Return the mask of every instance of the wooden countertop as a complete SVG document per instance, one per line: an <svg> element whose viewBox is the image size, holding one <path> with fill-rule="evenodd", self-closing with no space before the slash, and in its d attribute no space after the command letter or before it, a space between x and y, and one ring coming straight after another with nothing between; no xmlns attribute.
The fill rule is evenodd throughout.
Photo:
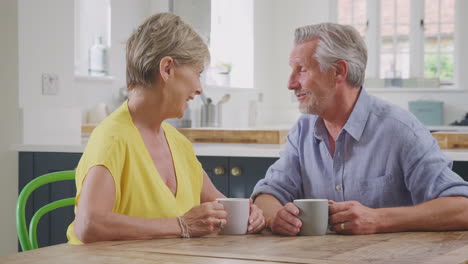
<svg viewBox="0 0 468 264"><path fill-rule="evenodd" d="M298 237L290 237L276 236L266 233L259 235L231 236L214 236L185 239L180 238L131 241L121 241L103 242L79 246L75 246L64 244L0 257L0 263L28 263L32 262L51 263L186 263L227 263L231 264L240 263L248 264L263 263L397 263L468 263L468 231L456 232L413 232L350 236L337 235L333 233L322 236Z"/></svg>

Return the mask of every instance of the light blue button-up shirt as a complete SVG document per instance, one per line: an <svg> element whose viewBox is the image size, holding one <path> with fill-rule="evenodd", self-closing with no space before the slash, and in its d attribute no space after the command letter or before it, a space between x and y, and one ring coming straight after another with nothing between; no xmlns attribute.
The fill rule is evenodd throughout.
<svg viewBox="0 0 468 264"><path fill-rule="evenodd" d="M352 112L336 141L334 156L330 155L328 143L328 134L322 118L316 115L303 114L287 135L287 142L280 154L280 159L269 168L264 179L258 182L254 189L252 198L262 193L274 195L282 204L304 198L319 198L340 201L354 200L372 208L376 208L415 205L435 198L449 196L468 196L468 183L451 170L452 161L443 154L436 141L425 126L420 123L412 114L406 111L370 95L363 88Z"/></svg>

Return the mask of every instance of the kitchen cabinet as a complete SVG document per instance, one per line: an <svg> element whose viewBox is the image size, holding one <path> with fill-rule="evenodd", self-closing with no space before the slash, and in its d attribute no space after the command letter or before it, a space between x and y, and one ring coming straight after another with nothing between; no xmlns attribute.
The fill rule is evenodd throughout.
<svg viewBox="0 0 468 264"><path fill-rule="evenodd" d="M454 161L452 169L454 171L458 174L466 181L468 181L468 162L464 161Z"/></svg>
<svg viewBox="0 0 468 264"><path fill-rule="evenodd" d="M202 156L197 156L200 162L215 186L220 191L227 197L242 198L246 198L250 197L254 187L258 181L264 177L266 172L270 165L274 163L279 158L267 158L245 157L224 157Z"/></svg>
<svg viewBox="0 0 468 264"><path fill-rule="evenodd" d="M32 180L43 174L59 171L75 169L81 156L81 153L66 153L44 152L19 152L19 190L22 190L24 186ZM38 245L41 247L67 242L66 233L68 226L74 219L74 209L71 205L53 211L43 216L38 225L37 231ZM74 181L62 181L42 186L32 193L28 200L26 207L26 215L27 225L29 228L29 221L34 213L43 206L53 201L66 198L73 197L77 194Z"/></svg>
<svg viewBox="0 0 468 264"><path fill-rule="evenodd" d="M217 189L227 197L238 198L248 198L252 193L253 189L258 181L263 179L268 169L278 158L266 158L244 157L229 157L207 156L198 156L198 158L206 172ZM468 181L468 162L455 161L453 165L453 170L458 174L466 181Z"/></svg>

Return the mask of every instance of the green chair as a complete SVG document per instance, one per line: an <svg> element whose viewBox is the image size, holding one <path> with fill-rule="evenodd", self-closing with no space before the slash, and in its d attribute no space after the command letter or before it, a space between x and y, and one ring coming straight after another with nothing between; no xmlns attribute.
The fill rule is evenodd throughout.
<svg viewBox="0 0 468 264"><path fill-rule="evenodd" d="M31 219L29 227L29 234L26 226L25 207L28 199L32 192L42 185L64 180L75 180L75 171L61 171L43 175L36 178L27 184L20 193L17 201L16 214L16 220L18 239L19 239L22 250L25 251L38 248L37 237L37 225L42 216L51 211L62 207L74 205L75 201L75 197L71 198L68 198L52 202L42 207L35 213Z"/></svg>

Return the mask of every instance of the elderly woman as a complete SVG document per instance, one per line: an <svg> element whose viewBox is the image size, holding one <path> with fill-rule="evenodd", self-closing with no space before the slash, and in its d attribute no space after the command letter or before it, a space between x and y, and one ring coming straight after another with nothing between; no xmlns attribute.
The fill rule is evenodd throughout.
<svg viewBox="0 0 468 264"><path fill-rule="evenodd" d="M226 212L221 204L216 202L216 198L224 197L214 186L198 161L190 142L174 128L162 121L169 118L181 118L187 106L187 101L191 100L202 91L199 77L210 58L208 48L197 33L177 16L169 13L155 14L145 21L129 39L127 45L127 85L129 92L129 98L94 130L76 170L76 184L77 188L75 221L69 226L67 233L69 243L76 244L107 240L141 239L167 237L182 237L201 236L219 232L226 221ZM263 212L251 203L248 233L258 232L264 228Z"/></svg>

